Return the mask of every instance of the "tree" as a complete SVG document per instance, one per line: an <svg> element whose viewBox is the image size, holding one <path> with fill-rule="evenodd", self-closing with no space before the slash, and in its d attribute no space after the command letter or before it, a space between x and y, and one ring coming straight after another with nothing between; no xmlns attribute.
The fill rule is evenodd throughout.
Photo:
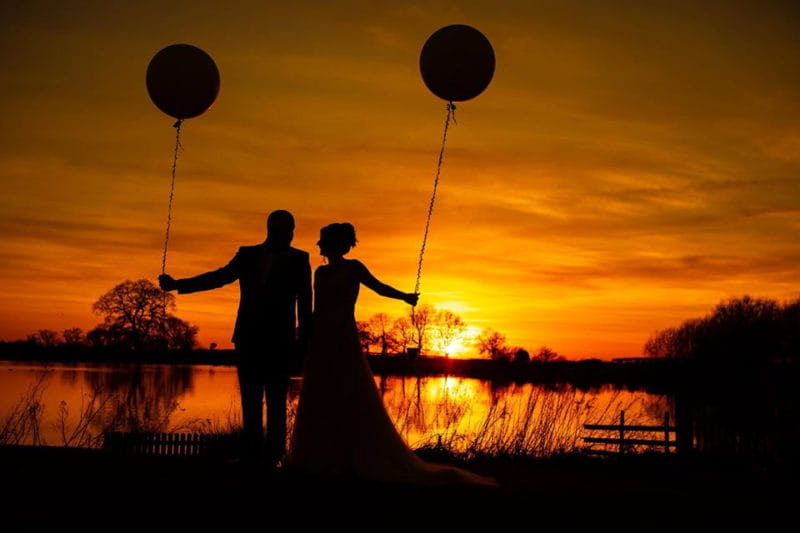
<svg viewBox="0 0 800 533"><path fill-rule="evenodd" d="M566 360L565 358L557 353L557 352L546 346L541 346L538 351L534 355L532 360L536 362L543 363L547 363Z"/></svg>
<svg viewBox="0 0 800 533"><path fill-rule="evenodd" d="M35 333L28 335L27 340L35 345L48 348L56 346L61 343L59 335L56 331L47 329L38 329Z"/></svg>
<svg viewBox="0 0 800 533"><path fill-rule="evenodd" d="M783 310L782 332L781 337L783 342L782 351L782 359L786 360L797 359L800 355L800 297L796 300L788 303L784 305Z"/></svg>
<svg viewBox="0 0 800 533"><path fill-rule="evenodd" d="M449 310L442 310L436 314L436 329L435 329L439 351L445 355L445 357L449 357L449 351L451 344L466 330L466 325L460 316Z"/></svg>
<svg viewBox="0 0 800 533"><path fill-rule="evenodd" d="M198 332L198 327L190 324L175 316L170 315L166 317L162 327L161 335L166 342L166 348L172 350L193 350L197 345L196 337Z"/></svg>
<svg viewBox="0 0 800 533"><path fill-rule="evenodd" d="M78 327L64 329L63 333L64 343L68 345L75 346L84 344L85 338L82 329Z"/></svg>
<svg viewBox="0 0 800 533"><path fill-rule="evenodd" d="M397 347L401 349L401 353L406 354L407 352L408 345L413 342L414 331L411 323L409 319L405 317L399 317L393 322L392 329L393 337L397 343Z"/></svg>
<svg viewBox="0 0 800 533"><path fill-rule="evenodd" d="M422 356L424 346L428 339L428 330L436 315L435 308L428 304L423 304L416 307L412 307L409 316L413 332L413 341L418 345L418 354Z"/></svg>
<svg viewBox="0 0 800 533"><path fill-rule="evenodd" d="M368 324L373 341L380 349L381 356L386 356L390 351L394 351L398 344L394 338L391 324L389 316L384 313L378 313L369 318Z"/></svg>
<svg viewBox="0 0 800 533"><path fill-rule="evenodd" d="M488 355L493 360L507 360L511 357L506 344L506 337L502 334L494 330L486 328L477 339L477 345L479 352L484 355Z"/></svg>
<svg viewBox="0 0 800 533"><path fill-rule="evenodd" d="M108 332L108 328L101 324L90 330L86 335L86 345L93 348L104 348L111 345L111 341Z"/></svg>
<svg viewBox="0 0 800 533"><path fill-rule="evenodd" d="M685 321L681 326L677 327L668 328L657 333L651 336L644 346L644 351L648 356L656 358L679 358L690 357L694 350L694 344L703 326L703 320L694 319Z"/></svg>
<svg viewBox="0 0 800 533"><path fill-rule="evenodd" d="M136 281L127 280L119 284L100 297L93 305L94 312L99 315L103 315L103 322L87 334L87 342L91 345L101 347L113 347L137 350L158 349L191 349L197 345L196 337L198 328L187 323L168 312L175 308L174 295L163 291L147 279L141 279Z"/></svg>
<svg viewBox="0 0 800 533"><path fill-rule="evenodd" d="M709 363L740 364L760 363L798 357L798 308L800 300L782 305L773 300L744 296L719 303L711 313L705 317L687 320L683 324L657 332L645 343L644 352L651 357L688 358Z"/></svg>
<svg viewBox="0 0 800 533"><path fill-rule="evenodd" d="M718 359L741 362L759 362L771 360L780 356L783 335L782 321L784 310L775 300L753 298L746 296L719 303L713 313L705 319L695 343L695 355L709 360Z"/></svg>
<svg viewBox="0 0 800 533"><path fill-rule="evenodd" d="M530 362L530 355L528 351L522 348L517 348L512 350L514 354L513 361L516 364L526 364Z"/></svg>
<svg viewBox="0 0 800 533"><path fill-rule="evenodd" d="M358 333L359 341L361 345L362 349L365 354L369 354L370 347L374 344L375 340L372 333L369 323L366 321L357 321L356 324Z"/></svg>

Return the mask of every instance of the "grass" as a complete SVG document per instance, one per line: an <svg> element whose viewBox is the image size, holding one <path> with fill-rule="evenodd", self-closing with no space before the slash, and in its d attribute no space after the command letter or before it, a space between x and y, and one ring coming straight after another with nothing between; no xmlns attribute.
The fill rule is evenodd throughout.
<svg viewBox="0 0 800 533"><path fill-rule="evenodd" d="M0 444L18 445L23 444L39 445L44 444L41 432L42 416L44 409L41 399L44 391L46 375L41 375L20 398L13 408L0 419Z"/></svg>
<svg viewBox="0 0 800 533"><path fill-rule="evenodd" d="M582 449L583 423L607 422L620 409L631 409L633 401L623 402L621 393L617 392L607 402L599 402L595 396L569 388L564 391L554 391L536 387L528 387L528 392L520 400L515 394L506 394L491 402L485 415L478 415L478 424L473 426L472 421L476 415L469 407L469 403L446 399L436 404L431 417L432 423L424 437L413 447L426 454L435 453L463 460L509 458L538 458L573 453ZM397 424L400 429L408 428L413 419L419 427L420 414L414 412L416 407L412 401Z"/></svg>
<svg viewBox="0 0 800 533"><path fill-rule="evenodd" d="M619 390L601 402L596 395L567 386L554 389L525 385L511 385L504 389L485 384L476 385L492 387L491 392L479 396L490 398L487 405L475 404L475 382L456 381L455 387L440 380L431 383L423 379L413 381L413 388L384 397L396 427L413 449L426 456L433 455L458 461L467 461L500 458L539 458L571 453L582 449L583 423L613 423L620 409L632 410L634 400ZM57 445L71 447L102 448L102 436L105 431L237 434L241 431L241 414L233 396L225 413L215 418L180 418L180 403L172 399L151 398L142 392L117 388L115 393L108 384L96 384L90 393L81 394L81 404L72 411L64 400L59 403L55 426L58 441L47 443L42 430L44 405L41 400L45 385L41 377L0 422L0 444ZM287 404L287 420L290 436L298 403L295 395ZM431 397L431 391L440 383L445 383L437 396ZM629 418L628 423L637 423L636 418Z"/></svg>
<svg viewBox="0 0 800 533"><path fill-rule="evenodd" d="M225 418L206 419L197 417L178 419L173 423L180 406L179 402L173 401L158 409L153 409L151 404L143 406L134 400L129 392L110 392L105 388L93 388L90 393L82 393L80 405L73 411L64 399L59 402L55 419L48 434L57 436L55 441L47 439L43 424L45 406L42 401L47 375L42 375L18 400L16 404L0 419L0 445L59 446L81 448L100 448L103 444L103 434L110 431L168 433L192 432L197 433L238 433L241 429L240 416L232 401Z"/></svg>

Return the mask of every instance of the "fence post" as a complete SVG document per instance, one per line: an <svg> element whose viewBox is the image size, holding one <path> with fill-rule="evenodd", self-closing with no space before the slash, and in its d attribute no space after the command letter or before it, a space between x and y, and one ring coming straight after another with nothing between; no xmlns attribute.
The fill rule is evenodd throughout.
<svg viewBox="0 0 800 533"><path fill-rule="evenodd" d="M624 443L624 435L625 415L625 411L621 409L620 415L620 419L619 436L620 440L619 445L619 454L621 455L625 452Z"/></svg>
<svg viewBox="0 0 800 533"><path fill-rule="evenodd" d="M670 454L669 445L670 447L669 441L669 437L670 433L669 426L670 419L668 411L664 411L664 438L665 454Z"/></svg>

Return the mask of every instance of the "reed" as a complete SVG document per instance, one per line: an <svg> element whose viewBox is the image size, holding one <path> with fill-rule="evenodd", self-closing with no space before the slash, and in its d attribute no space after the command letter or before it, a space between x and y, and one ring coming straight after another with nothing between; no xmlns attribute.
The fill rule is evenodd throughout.
<svg viewBox="0 0 800 533"><path fill-rule="evenodd" d="M423 402L418 390L402 396L400 402L389 409L395 416L395 425L412 447L425 454L434 455L439 454L466 460L481 458L520 457L544 457L574 452L582 448L583 423L612 423L620 410L641 411L632 408L636 399L626 399L622 391L616 391L606 400L600 401L597 395L566 386L561 391L536 387L511 387L507 391L492 393L492 400L482 415L472 403L470 396L456 390L435 401ZM629 423L642 423L641 416L631 418ZM425 387L423 381L416 386Z"/></svg>
<svg viewBox="0 0 800 533"><path fill-rule="evenodd" d="M43 373L20 397L14 407L0 419L0 445L21 445L25 444L40 445L44 444L40 429L44 410L44 406L41 400L47 375Z"/></svg>
<svg viewBox="0 0 800 533"><path fill-rule="evenodd" d="M81 394L81 403L79 407L77 419L74 423L70 423L70 409L65 401L60 401L57 421L55 424L61 436L61 445L65 446L94 448L102 445L103 432L112 429L119 419L113 418L111 423L107 424L107 428L102 426L98 427L98 422L114 400L113 396L103 395L97 389L90 394Z"/></svg>
<svg viewBox="0 0 800 533"><path fill-rule="evenodd" d="M474 403L476 384L459 380L449 383L422 378L407 381L413 385L390 397L387 407L398 430L411 447L424 454L436 454L459 460L498 458L545 457L574 452L582 447L583 423L613 423L620 409L631 410L631 400L623 401L624 393L618 390L601 402L598 395L567 386L551 389L526 385L497 386L483 383L490 388L488 406ZM226 413L212 418L180 418L181 407L178 401L156 402L138 400L126 391L110 392L102 386L84 394L79 407L72 412L64 401L59 404L56 425L60 445L95 448L102 446L102 434L107 431L184 432L215 434L239 434L242 428L241 415L236 397L232 395ZM44 379L35 383L0 423L0 444L46 444L41 431L43 406L41 401ZM297 408L297 396L290 398L287 407L288 434L291 435Z"/></svg>

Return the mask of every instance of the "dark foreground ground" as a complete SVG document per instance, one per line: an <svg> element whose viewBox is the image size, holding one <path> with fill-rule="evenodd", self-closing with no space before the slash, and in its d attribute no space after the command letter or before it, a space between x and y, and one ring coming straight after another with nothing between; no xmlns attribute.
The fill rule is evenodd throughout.
<svg viewBox="0 0 800 533"><path fill-rule="evenodd" d="M337 479L316 479L285 471L272 472L239 464L188 458L120 457L96 451L55 448L0 447L0 531L115 531L119 530L190 531L353 530L393 530L411 528L424 531L461 529L474 530L611 530L641 531L707 528L716 532L726 526L754 523L760 531L795 529L799 502L795 475L787 471L758 471L654 457L630 457L623 460L574 457L528 461L476 463L467 466L474 471L495 476L502 485L499 489L466 487L421 487ZM777 522L788 517L791 521L780 529Z"/></svg>

